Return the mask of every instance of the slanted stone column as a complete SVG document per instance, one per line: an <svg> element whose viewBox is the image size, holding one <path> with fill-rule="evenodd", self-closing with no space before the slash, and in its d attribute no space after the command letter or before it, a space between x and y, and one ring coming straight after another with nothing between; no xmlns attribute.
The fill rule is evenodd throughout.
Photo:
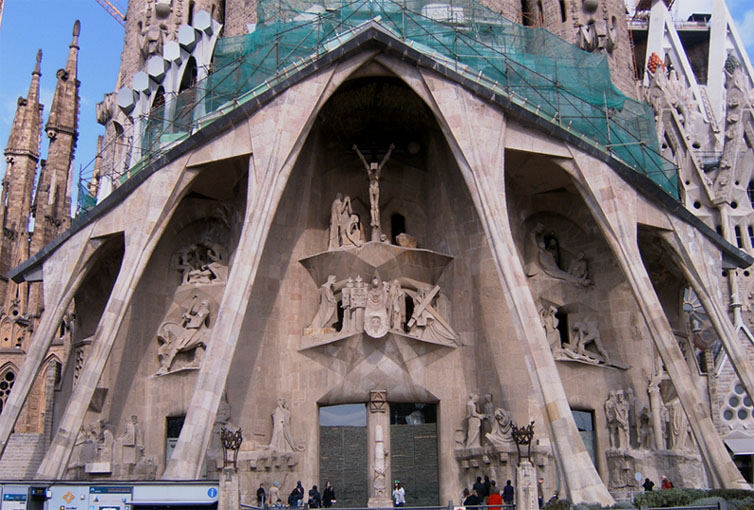
<svg viewBox="0 0 754 510"><path fill-rule="evenodd" d="M505 152L506 119L502 113L472 95L452 86L430 72L421 74L421 81L406 81L435 111L474 202L488 242L512 316L512 333L521 344L534 388L540 391L541 412L546 420L570 499L575 502L598 502L604 505L611 505L615 502L600 477L580 436L538 312L511 228L506 201L505 168L504 156Z"/></svg>
<svg viewBox="0 0 754 510"><path fill-rule="evenodd" d="M523 459L516 468L516 510L538 510L537 487L537 478L536 469L529 459Z"/></svg>
<svg viewBox="0 0 754 510"><path fill-rule="evenodd" d="M708 408L699 397L686 362L654 288L639 251L637 229L638 218L637 207L641 202L635 191L626 184L605 164L595 159L574 151L576 184L611 250L614 254L632 290L652 341L663 361L690 424L699 449L709 470L713 484L727 488L746 488L745 481L728 454L712 422Z"/></svg>
<svg viewBox="0 0 754 510"><path fill-rule="evenodd" d="M388 508L393 506L391 494L390 435L390 416L386 390L371 390L368 406L367 424L368 430L368 453L369 493L368 508Z"/></svg>
<svg viewBox="0 0 754 510"><path fill-rule="evenodd" d="M134 223L134 227L125 233L126 247L121 268L96 330L88 359L85 364L58 426L55 436L36 474L37 479L61 479L66 469L71 452L98 383L101 377L124 318L130 306L133 295L155 248L180 202L182 196L195 175L192 171L185 171L186 158L182 158L160 172L153 174L142 189L148 191L143 203L147 203L147 208L143 212L143 221Z"/></svg>

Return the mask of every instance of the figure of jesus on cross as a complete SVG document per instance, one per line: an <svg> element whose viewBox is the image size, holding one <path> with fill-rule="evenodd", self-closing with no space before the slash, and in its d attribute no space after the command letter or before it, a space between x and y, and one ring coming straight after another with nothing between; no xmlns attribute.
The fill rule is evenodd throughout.
<svg viewBox="0 0 754 510"><path fill-rule="evenodd" d="M359 149L355 143L352 148L357 154L366 168L369 180L370 215L371 237L371 241L379 241L382 234L380 223L379 204L379 181L382 169L390 157L396 145L391 144L387 153L379 164L375 162L369 163Z"/></svg>

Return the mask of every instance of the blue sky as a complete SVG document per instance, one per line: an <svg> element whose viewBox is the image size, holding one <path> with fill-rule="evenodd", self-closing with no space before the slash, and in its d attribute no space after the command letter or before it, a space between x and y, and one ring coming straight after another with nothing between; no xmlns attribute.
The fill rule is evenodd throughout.
<svg viewBox="0 0 754 510"><path fill-rule="evenodd" d="M18 96L26 96L37 49L43 49L41 94L45 109L45 121L50 108L56 81L55 74L66 62L73 24L76 19L81 19L79 74L81 85L80 133L76 161L76 168L89 166L96 152L96 135L104 133L103 127L96 123L95 108L106 93L115 88L123 41L124 29L94 0L6 0L4 15L0 29L0 146L4 149L7 142ZM750 55L754 54L754 2L750 0L728 0L729 9L736 20L742 37ZM674 13L679 17L685 17L692 12L710 12L712 0L675 0ZM110 0L124 8L128 0ZM47 152L46 136L42 144L42 158Z"/></svg>

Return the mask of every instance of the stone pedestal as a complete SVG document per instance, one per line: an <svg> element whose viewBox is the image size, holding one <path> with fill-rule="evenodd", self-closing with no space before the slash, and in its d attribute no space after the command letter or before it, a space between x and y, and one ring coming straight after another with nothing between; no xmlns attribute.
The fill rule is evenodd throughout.
<svg viewBox="0 0 754 510"><path fill-rule="evenodd" d="M535 467L527 458L521 461L516 470L516 510L538 510L537 489L537 476Z"/></svg>
<svg viewBox="0 0 754 510"><path fill-rule="evenodd" d="M368 508L388 508L393 506L391 494L390 439L390 418L386 390L371 390L367 419L368 435L368 467L369 492Z"/></svg>
<svg viewBox="0 0 754 510"><path fill-rule="evenodd" d="M240 507L239 479L237 469L232 467L223 467L219 483L218 506L218 510L238 510Z"/></svg>

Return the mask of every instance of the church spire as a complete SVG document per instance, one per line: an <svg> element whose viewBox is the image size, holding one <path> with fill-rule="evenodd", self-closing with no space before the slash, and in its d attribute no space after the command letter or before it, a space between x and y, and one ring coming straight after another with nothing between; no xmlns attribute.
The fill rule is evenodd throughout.
<svg viewBox="0 0 754 510"><path fill-rule="evenodd" d="M40 173L35 199L35 225L32 237L30 253L35 253L70 226L71 188L73 162L78 134L79 92L80 83L77 78L78 70L78 62L80 23L77 19L73 27L73 39L69 47L69 55L65 68L57 71L57 83L49 118L45 129L50 142L46 164Z"/></svg>
<svg viewBox="0 0 754 510"><path fill-rule="evenodd" d="M37 56L27 98L18 98L18 105L11 132L5 152L7 166L3 181L2 202L0 206L0 220L3 231L0 237L0 274L6 276L9 269L17 265L28 257L28 228L34 183L40 153L43 106L39 103L39 99L42 53L40 49ZM0 295L6 296L4 311L9 314L10 308L21 314L25 312L23 300L26 288L3 279L0 283Z"/></svg>

